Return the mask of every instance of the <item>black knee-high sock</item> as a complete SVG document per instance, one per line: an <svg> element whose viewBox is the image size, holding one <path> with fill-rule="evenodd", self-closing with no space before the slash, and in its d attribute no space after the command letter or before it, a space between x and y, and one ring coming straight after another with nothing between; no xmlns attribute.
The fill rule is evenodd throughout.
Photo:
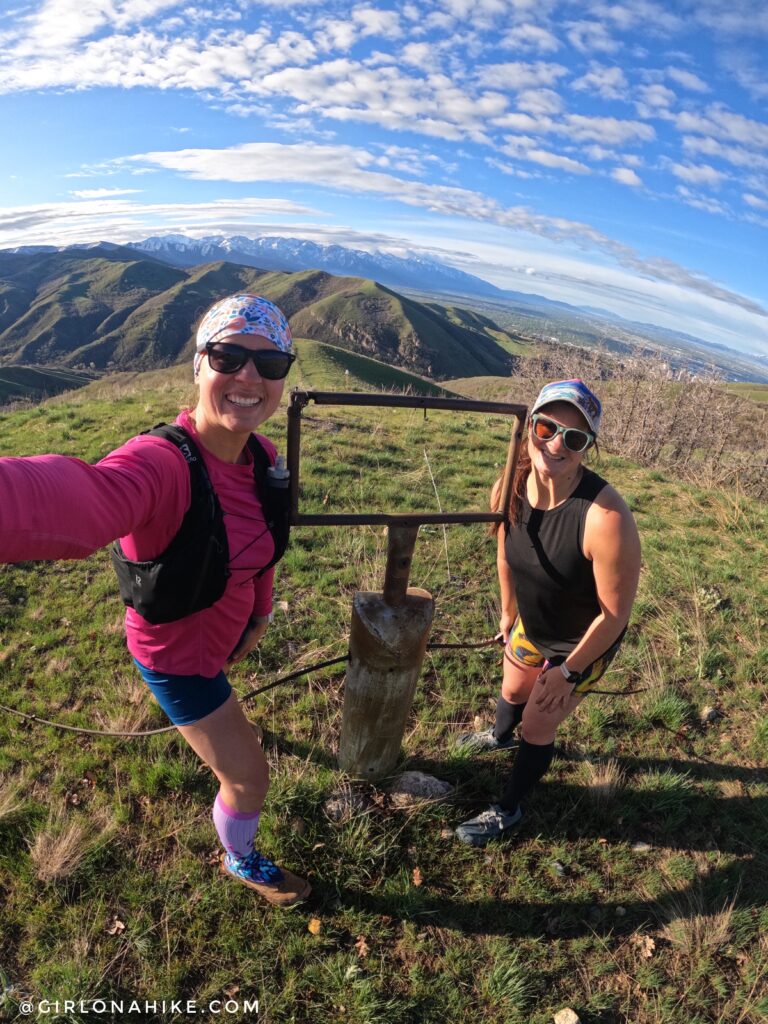
<svg viewBox="0 0 768 1024"><path fill-rule="evenodd" d="M552 760L554 752L554 742L543 745L532 744L521 738L512 773L499 802L500 806L507 811L514 812L523 800L547 771Z"/></svg>
<svg viewBox="0 0 768 1024"><path fill-rule="evenodd" d="M501 742L505 741L510 737L513 729L521 722L526 703L516 704L510 703L500 696L497 702L495 724L493 732L494 737Z"/></svg>

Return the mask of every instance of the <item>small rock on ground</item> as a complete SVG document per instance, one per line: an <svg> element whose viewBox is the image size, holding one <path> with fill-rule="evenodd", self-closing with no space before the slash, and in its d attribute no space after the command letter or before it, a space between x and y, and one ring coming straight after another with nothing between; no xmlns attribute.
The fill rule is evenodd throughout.
<svg viewBox="0 0 768 1024"><path fill-rule="evenodd" d="M411 807L425 800L446 800L452 795L454 788L450 783L420 772L410 771L399 774L393 781L389 790L391 802L396 807Z"/></svg>
<svg viewBox="0 0 768 1024"><path fill-rule="evenodd" d="M337 791L331 794L323 806L325 813L331 821L338 822L347 819L366 810L368 805L366 798L360 793L351 789Z"/></svg>
<svg viewBox="0 0 768 1024"><path fill-rule="evenodd" d="M581 1024L580 1019L576 1013L571 1008L565 1008L554 1015L554 1024Z"/></svg>

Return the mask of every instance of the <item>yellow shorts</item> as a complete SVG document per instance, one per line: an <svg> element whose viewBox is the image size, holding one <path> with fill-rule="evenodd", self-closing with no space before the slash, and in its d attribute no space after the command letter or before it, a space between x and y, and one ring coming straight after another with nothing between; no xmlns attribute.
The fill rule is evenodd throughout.
<svg viewBox="0 0 768 1024"><path fill-rule="evenodd" d="M510 632L509 641L504 651L504 656L513 663L521 667L532 668L542 668L549 660L541 653L525 635L522 623L518 615ZM623 632L621 637L602 655L595 660L584 672L582 681L574 686L574 693L588 693L604 675L619 650L623 636Z"/></svg>

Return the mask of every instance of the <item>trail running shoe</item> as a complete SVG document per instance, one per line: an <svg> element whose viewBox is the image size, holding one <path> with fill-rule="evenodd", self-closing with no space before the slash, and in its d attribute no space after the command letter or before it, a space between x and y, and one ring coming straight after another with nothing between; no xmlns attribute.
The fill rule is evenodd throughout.
<svg viewBox="0 0 768 1024"><path fill-rule="evenodd" d="M307 881L278 866L255 850L243 859L228 853L222 855L220 866L222 873L229 875L255 891L273 905L281 907L288 907L305 900L311 891L311 886Z"/></svg>
<svg viewBox="0 0 768 1024"><path fill-rule="evenodd" d="M461 842L472 846L483 847L492 839L501 836L506 830L518 825L522 818L522 812L519 806L515 812L508 812L496 804L492 804L489 808L473 818L469 819L458 826L455 831L455 835Z"/></svg>
<svg viewBox="0 0 768 1024"><path fill-rule="evenodd" d="M500 742L494 735L493 726L482 731L461 735L456 739L455 747L470 752L479 752L495 750L504 750L511 749L519 745L519 741L513 735Z"/></svg>

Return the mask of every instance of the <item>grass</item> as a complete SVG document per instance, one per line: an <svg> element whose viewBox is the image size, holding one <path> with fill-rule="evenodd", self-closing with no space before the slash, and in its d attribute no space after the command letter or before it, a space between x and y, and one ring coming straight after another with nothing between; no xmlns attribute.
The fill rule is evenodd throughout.
<svg viewBox="0 0 768 1024"><path fill-rule="evenodd" d="M430 652L425 661L404 743L402 767L433 773L457 786L455 800L402 811L390 805L384 787L362 787L366 807L334 822L322 809L328 796L350 784L335 766L344 674L331 669L269 692L249 706L263 730L273 781L259 836L263 851L313 880L313 903L289 913L274 911L216 875L212 777L174 733L133 741L79 736L0 717L0 1019L14 1019L20 998L212 999L258 999L263 1022L548 1023L559 1009L572 1006L585 1024L759 1024L768 1015L766 882L768 617L764 573L768 541L766 509L755 502L697 488L614 457L604 457L598 469L632 500L645 549L640 592L624 648L601 686L641 691L624 697L590 696L561 732L556 760L515 837L478 852L453 843L450 830L496 792L509 769L509 755L453 757L451 737L491 718L500 676L497 652ZM135 679L123 645L116 589L105 551L79 563L27 563L0 569L0 703L70 724L110 728L130 721L150 728L166 724ZM505 456L510 424L500 418L308 406L302 437L302 509L365 511L419 508L458 510L482 507ZM276 579L276 618L259 652L231 674L240 694L295 666L344 653L353 592L381 587L387 536L381 528L298 528ZM0 419L2 455L57 451L93 459L191 399L190 374L185 366L143 375L124 374ZM480 526L454 527L436 528L420 530L410 581L433 592L437 607L433 639L474 639L493 635L498 618L493 543ZM334 366L318 348L300 346L297 384L332 389L374 387L370 367ZM267 431L281 443L286 425L278 415ZM701 724L702 707L717 707L717 720Z"/></svg>

